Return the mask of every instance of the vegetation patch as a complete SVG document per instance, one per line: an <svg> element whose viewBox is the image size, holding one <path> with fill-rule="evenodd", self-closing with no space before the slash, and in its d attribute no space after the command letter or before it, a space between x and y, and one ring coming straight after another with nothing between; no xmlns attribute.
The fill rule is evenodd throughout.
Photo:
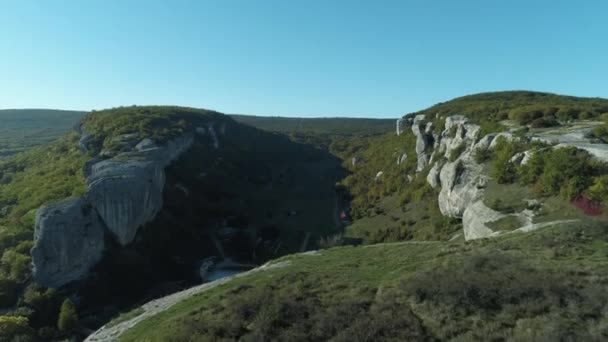
<svg viewBox="0 0 608 342"><path fill-rule="evenodd" d="M363 247L343 247L326 250L314 257L300 255L285 258L292 262L289 267L254 274L192 297L157 315L138 324L121 337L122 341L161 341L171 338L175 341L222 340L371 340L394 339L399 340L422 339L441 340L502 339L527 340L550 336L570 336L574 339L594 340L608 333L603 307L608 303L608 297L603 289L607 270L604 260L608 247L605 230L600 225L566 226L543 230L530 234L519 234L465 243L435 244L403 244Z"/></svg>

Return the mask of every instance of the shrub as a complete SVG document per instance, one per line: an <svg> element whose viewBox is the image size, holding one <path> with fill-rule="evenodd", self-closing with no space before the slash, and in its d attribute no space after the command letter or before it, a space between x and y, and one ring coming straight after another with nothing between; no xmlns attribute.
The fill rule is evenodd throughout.
<svg viewBox="0 0 608 342"><path fill-rule="evenodd" d="M62 304L60 310L59 316L57 324L59 330L64 333L72 331L76 327L78 323L78 318L76 308L72 302L67 298Z"/></svg>
<svg viewBox="0 0 608 342"><path fill-rule="evenodd" d="M540 178L545 192L551 194L561 194L568 199L570 199L582 192L592 183L592 178L594 171L594 166L590 155L585 151L570 147L566 148L561 148L553 150L546 154L543 172Z"/></svg>
<svg viewBox="0 0 608 342"><path fill-rule="evenodd" d="M587 192L590 198L603 204L604 205L608 205L608 175L602 175L602 176L595 178L592 186L590 186Z"/></svg>
<svg viewBox="0 0 608 342"><path fill-rule="evenodd" d="M544 118L538 118L533 120L529 125L533 128L541 128L557 126L559 125L558 121L552 118L548 118L542 117Z"/></svg>
<svg viewBox="0 0 608 342"><path fill-rule="evenodd" d="M608 125L601 125L603 126L596 127L589 133L589 137L597 139L603 143L608 143Z"/></svg>
<svg viewBox="0 0 608 342"><path fill-rule="evenodd" d="M476 148L474 151L473 156L474 160L478 163L481 164L489 160L492 156L492 152L489 148L485 149L481 148Z"/></svg>
<svg viewBox="0 0 608 342"><path fill-rule="evenodd" d="M491 168L491 176L496 179L497 182L501 184L506 183L512 183L517 178L517 172L516 165L510 162L510 159L518 152L523 149L520 143L514 142L510 142L503 137L499 137L496 145L494 149L494 157Z"/></svg>
<svg viewBox="0 0 608 342"><path fill-rule="evenodd" d="M466 144L462 143L450 151L449 158L448 158L450 162L452 162L456 160L462 153L466 148Z"/></svg>
<svg viewBox="0 0 608 342"><path fill-rule="evenodd" d="M0 316L0 341L35 341L35 332L29 327L27 318L18 316Z"/></svg>

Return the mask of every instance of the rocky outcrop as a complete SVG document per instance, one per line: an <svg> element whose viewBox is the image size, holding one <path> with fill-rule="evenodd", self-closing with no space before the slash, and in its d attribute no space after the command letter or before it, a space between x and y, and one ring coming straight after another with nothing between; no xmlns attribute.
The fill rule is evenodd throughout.
<svg viewBox="0 0 608 342"><path fill-rule="evenodd" d="M396 133L397 135L401 135L405 130L407 125L406 120L407 119L401 118L396 120Z"/></svg>
<svg viewBox="0 0 608 342"><path fill-rule="evenodd" d="M465 240L469 240L483 238L498 234L487 227L487 223L496 221L507 216L486 206L481 199L469 204L463 214L462 220Z"/></svg>
<svg viewBox="0 0 608 342"><path fill-rule="evenodd" d="M33 270L33 277L36 282L47 287L56 287L85 277L93 266L101 259L104 249L104 228L94 209L81 198L71 198L54 204L41 207L37 212L34 239L34 246L32 250Z"/></svg>
<svg viewBox="0 0 608 342"><path fill-rule="evenodd" d="M397 159L397 165L401 165L402 164L406 161L407 157L407 152L406 154L405 152L401 154Z"/></svg>
<svg viewBox="0 0 608 342"><path fill-rule="evenodd" d="M530 151L525 151L522 160L520 162L521 165L523 165L527 164L532 157L533 157L534 153L534 151Z"/></svg>
<svg viewBox="0 0 608 342"><path fill-rule="evenodd" d="M113 140L112 148L101 152L84 165L84 170L87 186L87 190L84 196L67 200L39 209L36 220L35 246L32 252L35 280L44 286L57 287L86 276L90 268L98 262L103 252L105 231L110 233L123 246L132 242L140 227L153 219L163 206L163 192L165 184L165 168L182 155L194 142L194 132L173 139L162 145L158 145L149 138L140 139L134 134L121 135ZM209 128L213 146L220 147L217 137L210 124Z"/></svg>
<svg viewBox="0 0 608 342"><path fill-rule="evenodd" d="M440 183L440 171L443 166L443 162L437 161L430 170L427 176L427 181L432 188L436 188Z"/></svg>
<svg viewBox="0 0 608 342"><path fill-rule="evenodd" d="M473 239L490 236L494 233L486 224L506 216L483 205L483 196L488 180L482 164L477 163L473 156L477 150L486 150L495 147L496 136L504 136L508 139L513 138L509 133L490 134L480 138L480 127L472 123L464 116L455 115L445 118L444 131L432 138L434 150L430 162L431 168L426 178L429 185L434 188L440 187L438 198L438 205L442 215L458 218L462 218L465 238ZM423 154L423 164L428 160ZM425 133L428 140L428 132L425 128ZM424 135L419 138L424 141ZM422 150L417 149L417 155ZM524 153L519 160L523 159Z"/></svg>
<svg viewBox="0 0 608 342"><path fill-rule="evenodd" d="M412 131L416 138L416 144L417 166L416 171L419 172L423 170L428 165L429 161L429 156L427 152L428 148L432 145L432 134L431 130L432 126L431 123L425 123L425 115L417 115L413 120L412 127Z"/></svg>
<svg viewBox="0 0 608 342"><path fill-rule="evenodd" d="M377 182L382 177L384 173L383 171L379 171L379 173L378 171L374 179Z"/></svg>
<svg viewBox="0 0 608 342"><path fill-rule="evenodd" d="M160 147L156 145L149 139L145 139L136 145L134 151L120 154L111 159L100 161L92 166L90 176L86 179L88 184L86 198L99 214L108 229L116 238L121 245L129 244L135 236L139 227L152 220L160 210L163 204L162 198L165 181L164 169L190 147L193 141L193 137L190 133L179 138L170 141L164 146Z"/></svg>
<svg viewBox="0 0 608 342"><path fill-rule="evenodd" d="M86 134L82 134L79 140L78 145L78 146L82 153L86 153L89 151L90 147L91 146L89 146L93 139L94 138L93 135L84 133Z"/></svg>
<svg viewBox="0 0 608 342"><path fill-rule="evenodd" d="M470 157L469 152L466 152L467 155L459 158L453 162L447 162L441 169L439 176L441 188L438 198L439 209L443 215L447 216L461 218L467 206L481 197L486 176L482 174L483 168Z"/></svg>

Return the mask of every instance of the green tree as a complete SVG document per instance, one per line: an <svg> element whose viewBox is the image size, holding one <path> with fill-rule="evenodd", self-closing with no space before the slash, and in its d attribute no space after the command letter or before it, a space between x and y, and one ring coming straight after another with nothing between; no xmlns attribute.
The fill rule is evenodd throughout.
<svg viewBox="0 0 608 342"><path fill-rule="evenodd" d="M68 332L74 329L78 323L78 318L76 308L70 299L66 299L62 304L60 310L59 318L57 323L58 329L62 332Z"/></svg>

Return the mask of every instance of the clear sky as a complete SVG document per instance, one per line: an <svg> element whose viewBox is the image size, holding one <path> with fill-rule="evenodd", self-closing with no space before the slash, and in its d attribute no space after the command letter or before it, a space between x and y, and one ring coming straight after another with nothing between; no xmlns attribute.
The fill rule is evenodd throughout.
<svg viewBox="0 0 608 342"><path fill-rule="evenodd" d="M460 0L378 1L332 0L219 0L215 1L55 0L0 0L0 108L53 108L86 110L136 104L171 104L213 109L227 113L296 116L349 116L394 117L455 97L476 92L517 89L538 90L572 95L608 97L608 1Z"/></svg>

